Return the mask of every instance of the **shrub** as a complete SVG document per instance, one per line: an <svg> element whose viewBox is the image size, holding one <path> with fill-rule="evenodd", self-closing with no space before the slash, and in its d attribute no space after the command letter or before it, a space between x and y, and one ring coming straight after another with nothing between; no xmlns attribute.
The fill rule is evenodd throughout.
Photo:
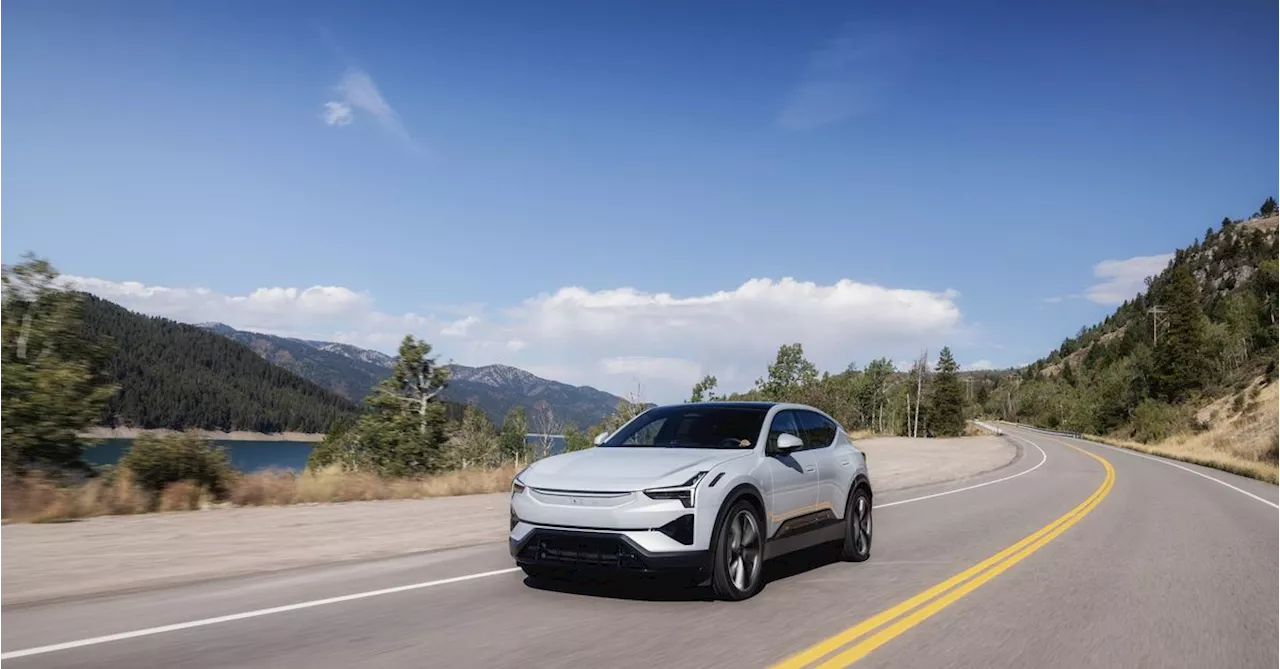
<svg viewBox="0 0 1280 669"><path fill-rule="evenodd" d="M189 480L167 483L160 495L158 507L158 511L189 511L199 509L207 495L207 491L201 486Z"/></svg>
<svg viewBox="0 0 1280 669"><path fill-rule="evenodd" d="M210 441L188 434L174 434L161 436L144 435L136 439L131 447L120 461L120 468L131 473L134 481L146 491L158 497L169 483L189 482L207 490L215 496L222 497L227 493L236 474L224 450L213 445Z"/></svg>
<svg viewBox="0 0 1280 669"><path fill-rule="evenodd" d="M1266 450L1262 451L1262 459L1273 464L1280 464L1280 434L1271 435L1271 445L1268 445Z"/></svg>
<svg viewBox="0 0 1280 669"><path fill-rule="evenodd" d="M1163 402L1147 398L1143 400L1134 410L1130 422L1134 439L1143 443L1154 443L1165 439L1186 429L1186 418L1178 408Z"/></svg>

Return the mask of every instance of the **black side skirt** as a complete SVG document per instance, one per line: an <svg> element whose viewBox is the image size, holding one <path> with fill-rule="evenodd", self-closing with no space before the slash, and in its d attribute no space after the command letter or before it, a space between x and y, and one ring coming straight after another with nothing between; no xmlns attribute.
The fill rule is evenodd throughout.
<svg viewBox="0 0 1280 669"><path fill-rule="evenodd" d="M838 541L844 539L845 527L844 522L834 516L830 509L817 512L789 519L782 524L774 537L766 541L764 549L764 556L766 560L774 558L821 544Z"/></svg>

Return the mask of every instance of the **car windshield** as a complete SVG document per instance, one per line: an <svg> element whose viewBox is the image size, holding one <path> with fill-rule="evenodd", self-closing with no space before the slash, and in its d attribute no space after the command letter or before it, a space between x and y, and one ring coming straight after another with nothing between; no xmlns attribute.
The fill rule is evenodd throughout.
<svg viewBox="0 0 1280 669"><path fill-rule="evenodd" d="M731 449L751 448L759 436L767 411L765 407L690 406L657 407L648 411L608 438L602 447L653 447L678 448Z"/></svg>

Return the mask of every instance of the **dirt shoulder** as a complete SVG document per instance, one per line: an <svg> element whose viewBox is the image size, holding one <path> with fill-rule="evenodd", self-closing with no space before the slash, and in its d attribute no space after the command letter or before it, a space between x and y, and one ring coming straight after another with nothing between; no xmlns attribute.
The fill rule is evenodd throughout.
<svg viewBox="0 0 1280 669"><path fill-rule="evenodd" d="M176 513L102 517L61 524L13 524L0 529L4 552L2 575L4 585L1 602L8 605L74 596L78 597L351 560L380 558L505 540L508 526L507 493L424 499L224 509ZM860 440L877 493L960 479L1001 467L1013 461L1017 452L1012 442L996 436L941 440L893 438Z"/></svg>

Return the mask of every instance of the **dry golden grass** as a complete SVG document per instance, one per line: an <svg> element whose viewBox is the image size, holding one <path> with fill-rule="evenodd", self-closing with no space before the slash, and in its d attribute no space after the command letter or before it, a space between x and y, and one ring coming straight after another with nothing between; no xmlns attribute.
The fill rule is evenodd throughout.
<svg viewBox="0 0 1280 669"><path fill-rule="evenodd" d="M1186 437L1175 437L1157 444L1144 444L1126 440L1090 435L1089 439L1150 454L1210 467L1272 483L1279 482L1277 465L1249 460L1228 453L1206 448L1204 444L1190 443L1183 441Z"/></svg>
<svg viewBox="0 0 1280 669"><path fill-rule="evenodd" d="M170 483L155 500L138 487L127 469L119 470L112 481L97 479L75 486L61 486L41 476L5 477L1 494L3 522L49 522L97 516L196 510L220 505L241 506L275 506L305 503L319 503L423 498L501 492L509 489L518 467L508 465L494 469L466 470L419 478L386 479L369 474L344 472L337 468L301 473L270 471L239 476L233 483L225 500L217 504L207 490L190 482Z"/></svg>
<svg viewBox="0 0 1280 669"><path fill-rule="evenodd" d="M1091 435L1090 439L1147 453L1211 467L1273 483L1280 481L1278 462L1278 449L1280 445L1280 385L1274 383L1266 387L1254 384L1241 393L1245 398L1240 411L1218 409L1224 414L1205 431L1178 435L1154 444L1146 444ZM1230 402L1222 401L1222 407L1230 406Z"/></svg>

